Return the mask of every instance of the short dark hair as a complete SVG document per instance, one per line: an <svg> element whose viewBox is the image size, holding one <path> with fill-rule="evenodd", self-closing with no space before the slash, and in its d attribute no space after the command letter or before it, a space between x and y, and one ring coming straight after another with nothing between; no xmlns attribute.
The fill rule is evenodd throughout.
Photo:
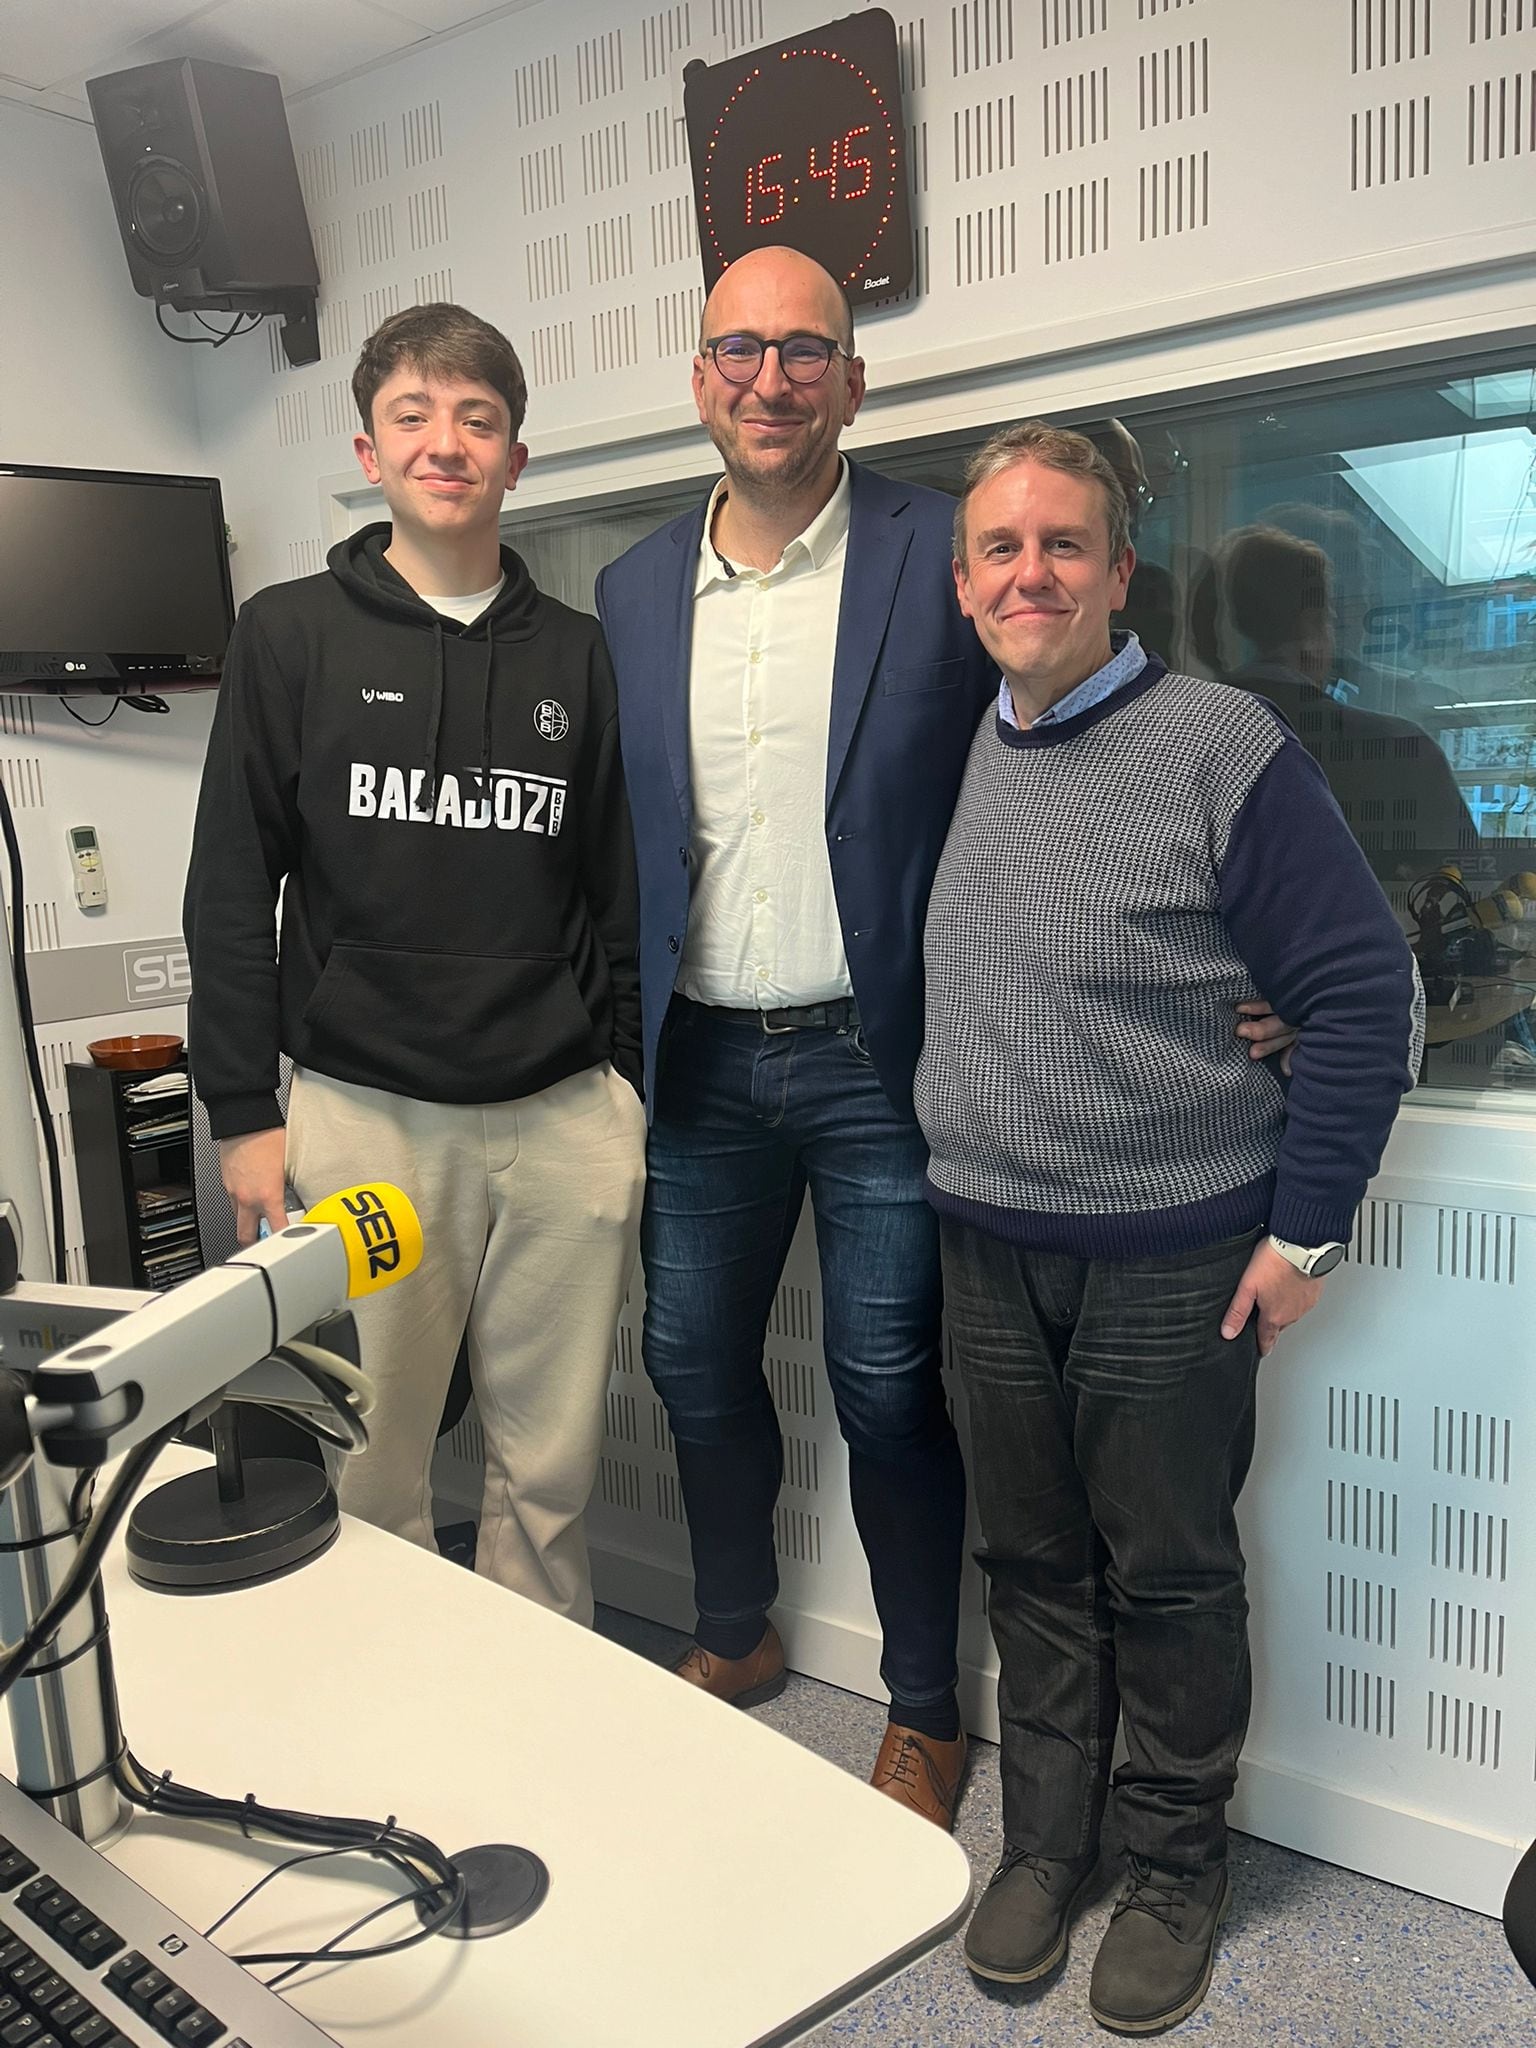
<svg viewBox="0 0 1536 2048"><path fill-rule="evenodd" d="M513 442L519 439L527 408L527 381L514 347L499 330L456 304L433 302L403 310L385 319L364 344L352 377L352 389L366 433L373 432L372 407L381 386L401 368L409 366L428 376L476 382L489 386L507 403Z"/></svg>
<svg viewBox="0 0 1536 2048"><path fill-rule="evenodd" d="M1278 646L1295 635L1305 614L1329 609L1331 602L1331 573L1328 557L1319 545L1275 527L1258 525L1235 530L1225 538L1218 553L1231 618L1238 631L1260 648Z"/></svg>
<svg viewBox="0 0 1536 2048"><path fill-rule="evenodd" d="M975 490L1002 472L1025 461L1097 483L1104 497L1111 561L1118 561L1130 543L1130 513L1122 481L1103 453L1085 435L1035 419L1010 426L993 435L967 464L963 489L954 514L953 553L963 567L966 562L966 521L968 502Z"/></svg>

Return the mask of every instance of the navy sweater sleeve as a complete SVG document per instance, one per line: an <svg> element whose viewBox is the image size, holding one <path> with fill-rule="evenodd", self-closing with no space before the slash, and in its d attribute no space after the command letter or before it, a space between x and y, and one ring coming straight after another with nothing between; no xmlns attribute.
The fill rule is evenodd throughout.
<svg viewBox="0 0 1536 2048"><path fill-rule="evenodd" d="M229 1137L282 1125L275 1097L280 1046L279 1001L275 911L282 882L293 864L298 836L299 711L256 615L248 606L239 618L227 652L196 812L183 918L190 962L189 1057L197 1091L207 1106L213 1136Z"/></svg>
<svg viewBox="0 0 1536 2048"><path fill-rule="evenodd" d="M1270 1221L1273 1233L1303 1246L1348 1239L1359 1202L1378 1167L1402 1094L1414 1085L1422 1043L1423 998L1409 944L1314 761L1289 735L1245 800L1232 826L1220 868L1221 906L1226 925L1258 987L1280 1015L1299 1029Z"/></svg>

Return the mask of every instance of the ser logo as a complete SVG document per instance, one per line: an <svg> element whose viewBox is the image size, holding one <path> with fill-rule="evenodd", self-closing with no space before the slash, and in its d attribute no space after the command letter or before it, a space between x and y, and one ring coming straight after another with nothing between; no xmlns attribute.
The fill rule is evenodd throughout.
<svg viewBox="0 0 1536 2048"><path fill-rule="evenodd" d="M400 703L404 701L403 692L363 687L360 692L363 703L372 705L375 701L383 703Z"/></svg>
<svg viewBox="0 0 1536 2048"><path fill-rule="evenodd" d="M190 969L185 944L163 943L152 947L136 946L123 949L123 960L128 999L131 1004L174 1004L186 1001L190 992Z"/></svg>
<svg viewBox="0 0 1536 2048"><path fill-rule="evenodd" d="M352 1219L367 1259L369 1281L375 1281L396 1271L400 1263L401 1251L399 1236L380 1195L372 1189L359 1189L342 1197L343 1207Z"/></svg>

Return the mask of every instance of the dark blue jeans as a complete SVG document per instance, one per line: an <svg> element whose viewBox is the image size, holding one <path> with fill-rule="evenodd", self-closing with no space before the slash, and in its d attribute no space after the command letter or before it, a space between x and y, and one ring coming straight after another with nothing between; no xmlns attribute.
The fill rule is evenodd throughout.
<svg viewBox="0 0 1536 2048"><path fill-rule="evenodd" d="M971 1420L972 1469L989 1583L989 1617L999 1652L1004 1830L1007 1845L1064 1861L1096 1849L1117 1726L1123 1714L1128 1757L1115 1776L1116 1809L1128 1850L1164 1868L1198 1874L1225 1857L1225 1815L1248 1717L1251 1691L1244 1570L1234 1507L1253 1454L1257 1325L1228 1343L1218 1327L1255 1244L1254 1234L1162 1258L1087 1261L1019 1249L945 1218L942 1231L946 1308Z"/></svg>
<svg viewBox="0 0 1536 2048"><path fill-rule="evenodd" d="M941 1383L941 1286L936 1219L924 1197L927 1151L917 1124L888 1103L856 1027L766 1033L754 1014L709 1008L675 998L664 1030L641 1236L646 1288L643 1358L671 1422L690 1533L700 1645L724 1657L744 1654L758 1638L778 1588L772 1519L784 1468L780 1425L762 1365L766 1325L807 1187L813 1204L822 1283L824 1360L841 1431L848 1446L851 1500L883 1633L882 1675L897 1710L945 1701L955 1686L959 1585L964 1529L964 1475Z"/></svg>

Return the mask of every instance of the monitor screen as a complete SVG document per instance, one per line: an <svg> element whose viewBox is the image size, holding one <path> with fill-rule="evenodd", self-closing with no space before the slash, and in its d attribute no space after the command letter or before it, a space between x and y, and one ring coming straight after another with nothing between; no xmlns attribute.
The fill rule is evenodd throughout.
<svg viewBox="0 0 1536 2048"><path fill-rule="evenodd" d="M147 689L178 681L215 682L233 620L220 490L216 480L0 465L0 689Z"/></svg>

